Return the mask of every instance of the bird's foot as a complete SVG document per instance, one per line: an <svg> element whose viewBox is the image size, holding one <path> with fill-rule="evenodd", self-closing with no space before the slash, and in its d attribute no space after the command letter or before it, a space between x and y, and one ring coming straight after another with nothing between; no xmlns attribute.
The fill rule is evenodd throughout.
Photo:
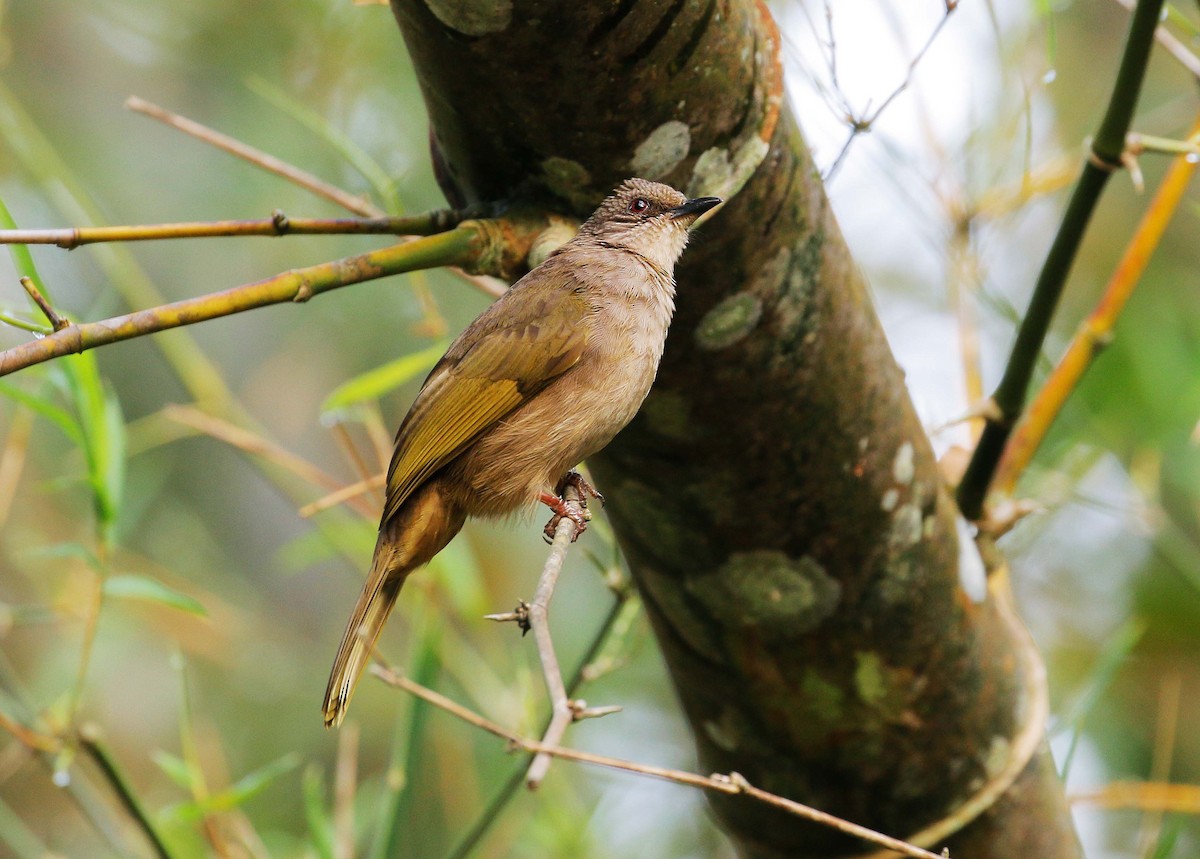
<svg viewBox="0 0 1200 859"><path fill-rule="evenodd" d="M548 522L543 531L544 537L547 543L553 542L554 536L561 521L564 517L570 519L576 526L576 531L572 539L573 543L586 529L592 513L587 508L586 500L570 500L543 492L539 497L540 501L550 508L555 514Z"/></svg>
<svg viewBox="0 0 1200 859"><path fill-rule="evenodd" d="M571 470L561 478L556 486L555 493L560 498L565 499L567 489L571 487L575 488L579 495L582 505L587 508L588 498L598 500L602 506L605 502L603 495L599 492L577 471Z"/></svg>

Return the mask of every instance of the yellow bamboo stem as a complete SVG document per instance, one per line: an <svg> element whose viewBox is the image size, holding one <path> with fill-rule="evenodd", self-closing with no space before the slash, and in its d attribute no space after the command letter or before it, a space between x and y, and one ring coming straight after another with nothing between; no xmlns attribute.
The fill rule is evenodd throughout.
<svg viewBox="0 0 1200 859"><path fill-rule="evenodd" d="M1011 496L1018 479L1028 465L1069 396L1097 355L1111 340L1116 322L1128 299L1137 285L1175 212L1197 167L1195 155L1181 155L1175 158L1110 279L1099 302L1073 338L1066 352L1018 423L1001 457L993 486L995 492ZM1200 117L1188 137L1194 141L1200 136Z"/></svg>

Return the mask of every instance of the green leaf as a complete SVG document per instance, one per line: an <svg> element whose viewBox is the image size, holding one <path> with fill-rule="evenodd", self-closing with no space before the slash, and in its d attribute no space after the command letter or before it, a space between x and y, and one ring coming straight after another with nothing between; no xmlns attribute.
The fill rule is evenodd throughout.
<svg viewBox="0 0 1200 859"><path fill-rule="evenodd" d="M176 785L185 790L192 792L195 781L194 774L186 762L170 753L164 750L155 750L151 756L154 762Z"/></svg>
<svg viewBox="0 0 1200 859"><path fill-rule="evenodd" d="M276 553L276 560L289 572L298 572L308 569L314 565L338 558L360 558L363 563L367 563L376 538L377 526L372 522L358 517L335 519L325 512L320 520L313 520L317 528L302 533L279 548Z"/></svg>
<svg viewBox="0 0 1200 859"><path fill-rule="evenodd" d="M190 596L167 586L156 580L148 577L134 574L112 576L104 582L104 592L106 596L152 602L199 616L206 616L207 612L202 603Z"/></svg>
<svg viewBox="0 0 1200 859"><path fill-rule="evenodd" d="M58 543L50 544L31 549L28 553L31 557L40 558L73 558L81 560L96 572L104 572L104 567L99 558L89 547L76 542L67 541Z"/></svg>
<svg viewBox="0 0 1200 859"><path fill-rule="evenodd" d="M225 811L235 808L263 791L277 778L295 768L300 762L299 753L291 752L240 779L229 788L213 795L192 811L181 809L180 814L186 820L192 813L197 817L213 812Z"/></svg>
<svg viewBox="0 0 1200 859"><path fill-rule="evenodd" d="M0 394L5 396L25 406L58 426L73 443L80 447L84 445L83 433L77 421L68 411L42 397L29 393L10 383L0 381Z"/></svg>
<svg viewBox="0 0 1200 859"><path fill-rule="evenodd" d="M321 410L324 415L344 410L351 406L365 401L377 399L384 394L426 372L440 359L449 345L449 341L441 340L423 350L404 356L352 378L335 389L322 404Z"/></svg>
<svg viewBox="0 0 1200 859"><path fill-rule="evenodd" d="M311 837L311 845L316 851L319 859L334 859L333 822L325 807L324 782L320 769L315 765L310 765L304 772L302 781L305 815Z"/></svg>
<svg viewBox="0 0 1200 859"><path fill-rule="evenodd" d="M274 780L292 770L300 763L300 755L295 752L291 752L243 777L228 789L212 797L216 808L224 810L238 806L267 788Z"/></svg>

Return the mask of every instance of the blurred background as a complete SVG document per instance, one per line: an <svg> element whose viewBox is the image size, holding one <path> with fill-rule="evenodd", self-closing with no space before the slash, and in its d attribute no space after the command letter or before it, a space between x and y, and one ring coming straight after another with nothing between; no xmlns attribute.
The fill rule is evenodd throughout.
<svg viewBox="0 0 1200 859"><path fill-rule="evenodd" d="M489 299L460 279L440 271L348 287L303 305L271 307L25 371L0 381L0 714L45 732L87 724L178 855L335 856L352 818L361 856L452 856L517 765L499 742L368 678L357 693L348 731L325 732L318 710L327 670L373 546L375 518L345 507L302 518L299 508L371 470L432 360ZM1117 1L966 3L949 18L936 0L772 3L784 33L790 97L829 181L829 192L939 453L968 438L953 422L972 400L963 343L978 342L984 391L994 386L1071 181L1107 100L1128 17ZM289 216L344 216L335 205L121 106L134 94L230 134L397 213L444 206L427 159L425 113L402 41L387 6L331 0L190 3L177 0L10 0L0 3L0 196L19 227ZM1102 356L1070 401L1020 488L1040 508L1005 538L1021 609L1049 663L1054 741L1090 857L1197 856L1200 834L1194 815L1105 808L1121 781L1200 782L1200 372L1200 194L1190 192ZM382 649L413 676L526 735L539 733L544 694L531 640L479 618L531 594L544 553L539 523L475 524L407 586ZM694 769L691 741L636 600L613 595L623 573L609 533L599 522L571 556L551 615L562 660L574 667L607 623L614 627L581 694L593 705L621 703L624 713L572 727L569 745L648 763ZM517 793L472 856L732 856L694 790L557 762L540 793ZM32 251L32 262L57 307L79 320L213 291L386 244L369 236L208 239ZM119 856L144 848L87 750L37 752L0 732L0 856ZM1152 153L1141 158L1146 194L1121 173L1111 181L1064 298L1046 369L1099 296L1169 159ZM1150 135L1185 138L1197 112L1196 80L1159 50L1133 127ZM0 258L0 311L34 321L17 279L31 263ZM1197 50L1195 8L1172 9L1170 25ZM846 116L871 118L871 131L851 138ZM4 325L0 348L33 335Z"/></svg>

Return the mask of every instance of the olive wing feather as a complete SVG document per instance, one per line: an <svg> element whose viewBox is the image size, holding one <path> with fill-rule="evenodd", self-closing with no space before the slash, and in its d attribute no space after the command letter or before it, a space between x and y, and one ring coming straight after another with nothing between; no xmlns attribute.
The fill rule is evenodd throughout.
<svg viewBox="0 0 1200 859"><path fill-rule="evenodd" d="M461 452L484 431L502 419L579 361L587 342L587 327L579 324L582 308L569 300L558 305L556 313L543 314L486 332L467 348L456 343L429 376L398 433L387 481L387 499L382 519L385 523L421 484Z"/></svg>

